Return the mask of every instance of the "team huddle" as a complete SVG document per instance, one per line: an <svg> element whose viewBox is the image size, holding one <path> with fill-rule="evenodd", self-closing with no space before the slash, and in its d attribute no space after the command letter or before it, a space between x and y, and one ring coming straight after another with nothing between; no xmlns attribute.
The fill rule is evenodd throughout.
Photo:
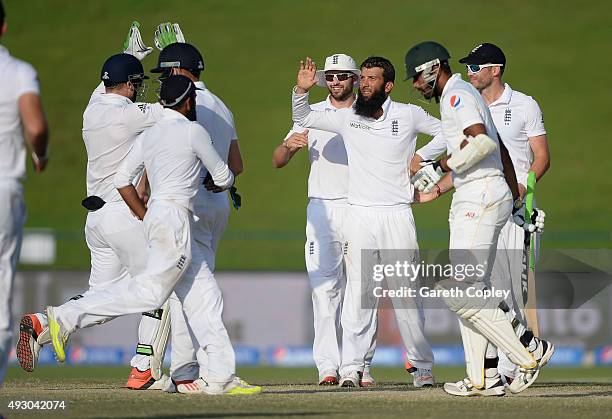
<svg viewBox="0 0 612 419"><path fill-rule="evenodd" d="M467 366L467 378L443 385L446 392L460 396L496 396L522 392L533 383L554 352L554 345L540 338L525 318L521 290L521 260L499 257L506 250L523 250L526 236L537 238L544 228L544 212L536 208L526 216L524 203L530 171L539 179L549 167L548 145L541 112L536 101L501 82L507 59L499 47L485 42L459 61L467 66L470 84L451 72L449 51L436 42L423 42L412 47L405 56L407 77L422 96L440 103L440 121L417 105L395 102L390 97L396 77L392 62L382 57L367 57L360 66L347 54L332 54L321 71L310 58L301 62L292 96L293 127L273 153L273 165L280 169L302 148L308 149L310 160L305 256L311 287L314 318L313 354L318 372L318 384L360 388L377 385L370 370L377 343L379 299L371 294L372 278L363 275L375 264L393 264L389 249L407 250L410 261L420 260L412 205L429 203L454 188L449 218L451 263L460 264L466 256L488 264L485 274L470 284L483 291L492 288L491 278L505 278L504 288L515 290L508 299L444 297L445 305L458 316ZM24 314L20 324L16 355L23 370L35 371L41 347L51 343L59 362L65 361L69 336L79 329L94 326L125 315L141 313L136 349L126 387L135 390L156 390L192 394L258 394L262 389L236 376L234 350L222 319L223 299L215 277L215 255L232 206L241 207L234 181L244 168L232 112L200 79L205 61L196 47L186 42L178 24L159 24L153 42L160 51L154 72L160 75L159 103L140 103L147 77L141 61L154 51L143 43L136 21L130 29L122 52L106 59L83 116L83 138L88 156L85 238L91 254L89 289L60 306L49 306L44 312ZM412 374L415 387L434 387L434 355L426 336L423 300L419 296L393 299L394 311L406 354L406 370ZM46 156L46 133L43 140L33 141L34 159L43 169ZM316 85L329 89L323 102L309 104L309 90ZM441 291L465 286L466 282L450 277L436 283ZM170 375L163 374L162 365L168 341L172 342ZM418 133L432 137L427 145L416 151ZM10 341L10 321L2 341L2 354ZM2 280L11 285L14 272ZM17 260L9 261L13 271Z"/></svg>

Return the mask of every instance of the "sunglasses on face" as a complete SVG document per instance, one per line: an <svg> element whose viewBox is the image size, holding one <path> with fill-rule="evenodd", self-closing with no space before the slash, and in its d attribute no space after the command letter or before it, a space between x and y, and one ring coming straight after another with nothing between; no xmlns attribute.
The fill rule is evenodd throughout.
<svg viewBox="0 0 612 419"><path fill-rule="evenodd" d="M325 74L325 80L329 82L333 82L335 78L339 81L345 81L352 77L353 77L353 73L337 73L335 74Z"/></svg>
<svg viewBox="0 0 612 419"><path fill-rule="evenodd" d="M497 66L501 67L504 65L502 64L468 64L467 66L466 64L467 70L468 72L474 74L479 73L482 69L490 67L497 67Z"/></svg>

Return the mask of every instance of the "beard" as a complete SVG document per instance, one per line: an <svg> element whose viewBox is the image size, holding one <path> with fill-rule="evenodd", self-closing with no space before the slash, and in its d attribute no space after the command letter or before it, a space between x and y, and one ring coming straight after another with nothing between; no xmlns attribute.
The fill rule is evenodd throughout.
<svg viewBox="0 0 612 419"><path fill-rule="evenodd" d="M344 101L350 98L353 93L353 86L351 85L344 88L339 92L333 92L331 88L328 87L331 96L335 99L339 101Z"/></svg>
<svg viewBox="0 0 612 419"><path fill-rule="evenodd" d="M380 111L383 103L387 100L388 95L382 88L372 93L372 94L369 98L365 98L360 91L355 102L354 110L357 115L369 118L375 119L374 115Z"/></svg>

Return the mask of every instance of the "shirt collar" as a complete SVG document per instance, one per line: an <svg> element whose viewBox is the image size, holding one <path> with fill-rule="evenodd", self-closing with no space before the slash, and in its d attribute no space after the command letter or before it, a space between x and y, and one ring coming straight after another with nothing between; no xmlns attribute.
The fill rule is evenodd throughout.
<svg viewBox="0 0 612 419"><path fill-rule="evenodd" d="M194 82L195 87L200 89L205 90L207 89L205 83L203 81L199 80L199 81Z"/></svg>
<svg viewBox="0 0 612 419"><path fill-rule="evenodd" d="M460 73L456 73L451 76L451 77L446 83L442 92L441 97L441 98L445 96L445 94L449 89L450 91L451 86L455 84L458 80L462 80L461 74Z"/></svg>
<svg viewBox="0 0 612 419"><path fill-rule="evenodd" d="M8 50L5 46L1 45L0 46L0 55L9 55L9 51Z"/></svg>
<svg viewBox="0 0 612 419"><path fill-rule="evenodd" d="M384 103L382 104L383 114L377 121L381 121L385 120L388 115L392 100L391 99L388 95Z"/></svg>
<svg viewBox="0 0 612 419"><path fill-rule="evenodd" d="M504 89L501 96L496 100L489 105L489 107L494 106L500 104L509 104L511 100L511 98L513 91L508 83L504 83Z"/></svg>
<svg viewBox="0 0 612 419"><path fill-rule="evenodd" d="M168 108L164 108L164 119L183 119L188 120L185 116L178 112L172 109Z"/></svg>

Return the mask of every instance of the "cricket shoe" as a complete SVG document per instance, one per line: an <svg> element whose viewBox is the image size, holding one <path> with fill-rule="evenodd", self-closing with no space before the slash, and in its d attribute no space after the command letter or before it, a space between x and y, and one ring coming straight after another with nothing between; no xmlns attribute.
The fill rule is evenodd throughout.
<svg viewBox="0 0 612 419"><path fill-rule="evenodd" d="M49 305L46 310L47 319L49 327L49 332L57 361L61 363L65 362L66 357L65 350L70 334L65 330L62 324L58 320L55 313L55 308Z"/></svg>
<svg viewBox="0 0 612 419"><path fill-rule="evenodd" d="M320 374L319 375L319 381L318 385L321 386L335 386L339 384L338 376L337 371L333 370L328 370L330 371L325 371Z"/></svg>
<svg viewBox="0 0 612 419"><path fill-rule="evenodd" d="M159 380L155 380L152 375L150 369L143 371L138 370L136 367L132 367L125 388L133 390L165 390L169 385L170 378L164 374Z"/></svg>
<svg viewBox="0 0 612 419"><path fill-rule="evenodd" d="M362 373L358 371L351 371L346 375L342 377L341 378L339 384L342 387L351 388L360 387L361 377L362 379Z"/></svg>
<svg viewBox="0 0 612 419"><path fill-rule="evenodd" d="M38 361L39 353L42 348L42 344L38 342L40 337L44 338L44 335L48 335L48 328L43 328L38 318L35 314L25 314L20 321L20 329L19 338L16 349L16 355L20 365L26 372L31 372L36 368Z"/></svg>
<svg viewBox="0 0 612 419"><path fill-rule="evenodd" d="M533 355L537 362L537 366L532 369L519 368L519 371L508 387L509 391L515 394L522 392L533 384L539 376L540 369L548 363L554 353L555 348L553 344L545 340L534 337L537 345L535 350L529 352Z"/></svg>
<svg viewBox="0 0 612 419"><path fill-rule="evenodd" d="M413 383L415 388L434 387L435 385L435 380L431 369L422 368L418 368L412 373L413 377Z"/></svg>
<svg viewBox="0 0 612 419"><path fill-rule="evenodd" d="M372 387L376 386L376 384L375 380L371 374L369 368L365 368L364 371L361 376L360 385L362 387Z"/></svg>
<svg viewBox="0 0 612 419"><path fill-rule="evenodd" d="M444 383L444 389L446 393L453 395L466 397L477 396L505 396L505 387L498 375L496 378L485 378L485 388L481 389L478 389L473 386L469 378L464 379L455 383Z"/></svg>
<svg viewBox="0 0 612 419"><path fill-rule="evenodd" d="M238 377L234 377L231 381L225 384L212 383L208 383L204 390L205 393L211 395L252 395L261 393L262 389L260 386L252 385Z"/></svg>

